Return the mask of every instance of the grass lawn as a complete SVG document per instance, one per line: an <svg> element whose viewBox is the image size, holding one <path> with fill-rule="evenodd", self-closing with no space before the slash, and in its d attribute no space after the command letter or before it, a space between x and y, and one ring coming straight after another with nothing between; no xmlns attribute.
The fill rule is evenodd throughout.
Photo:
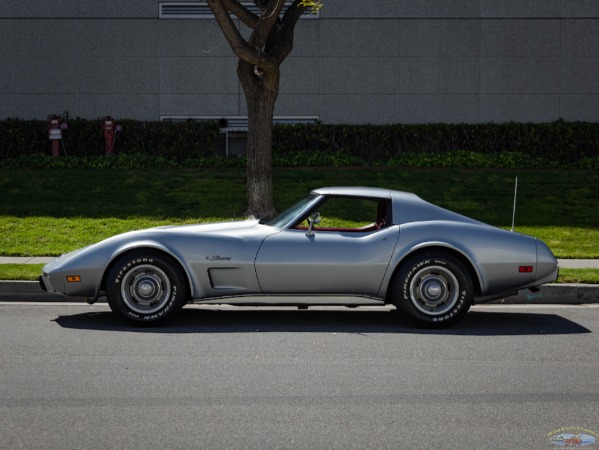
<svg viewBox="0 0 599 450"><path fill-rule="evenodd" d="M0 256L35 256L58 255L125 231L167 224L218 221L242 218L246 204L244 169L208 170L30 170L0 171ZM278 210L282 210L317 187L337 185L375 186L414 192L426 200L492 225L507 228L511 226L514 177L519 177L518 207L516 217L516 230L539 237L561 258L599 258L599 174L592 171L529 171L383 168L363 167L359 168L274 168L275 203Z"/></svg>

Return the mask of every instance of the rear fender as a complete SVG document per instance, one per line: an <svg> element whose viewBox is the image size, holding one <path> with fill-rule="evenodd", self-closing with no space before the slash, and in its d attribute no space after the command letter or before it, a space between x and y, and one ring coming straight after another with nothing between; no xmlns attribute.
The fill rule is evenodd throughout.
<svg viewBox="0 0 599 450"><path fill-rule="evenodd" d="M395 274L400 268L406 259L417 253L424 252L432 252L447 253L455 256L460 259L469 270L477 293L481 292L483 288L482 286L483 279L482 275L476 266L471 255L464 249L457 245L442 241L437 240L435 241L421 242L396 249L390 263L391 270L387 272L385 280L383 282L379 296L386 297L388 293L388 287L392 281Z"/></svg>

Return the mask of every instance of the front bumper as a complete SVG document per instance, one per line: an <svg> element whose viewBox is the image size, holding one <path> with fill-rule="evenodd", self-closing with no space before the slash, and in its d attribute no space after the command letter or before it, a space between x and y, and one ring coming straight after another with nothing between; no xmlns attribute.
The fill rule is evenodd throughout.
<svg viewBox="0 0 599 450"><path fill-rule="evenodd" d="M57 291L54 287L48 275L48 274L45 273L39 277L38 281L42 290L49 293L56 293Z"/></svg>

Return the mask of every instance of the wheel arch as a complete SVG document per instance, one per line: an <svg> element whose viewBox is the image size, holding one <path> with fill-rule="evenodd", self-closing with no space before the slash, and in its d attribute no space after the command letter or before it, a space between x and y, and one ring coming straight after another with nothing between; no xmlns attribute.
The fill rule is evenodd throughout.
<svg viewBox="0 0 599 450"><path fill-rule="evenodd" d="M104 292L106 291L106 283L108 275L118 260L123 257L144 250L156 253L171 260L184 277L186 281L186 286L191 299L192 293L192 287L190 275L186 267L182 262L180 258L166 248L160 245L144 244L146 245L125 248L113 255L110 261L106 266L101 281L100 290Z"/></svg>
<svg viewBox="0 0 599 450"><path fill-rule="evenodd" d="M434 253L450 255L460 261L469 274L473 284L475 297L481 295L482 287L480 273L478 272L474 263L466 253L456 247L446 243L438 242L417 245L401 257L397 262L394 267L391 275L388 280L386 293L385 294L386 303L390 303L391 299L393 282L397 274L408 260L414 256L429 253Z"/></svg>

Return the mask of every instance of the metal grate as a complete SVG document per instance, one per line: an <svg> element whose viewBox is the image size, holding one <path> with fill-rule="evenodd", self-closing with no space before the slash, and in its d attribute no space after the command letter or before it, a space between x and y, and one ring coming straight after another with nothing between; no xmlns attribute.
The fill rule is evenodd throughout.
<svg viewBox="0 0 599 450"><path fill-rule="evenodd" d="M211 10L205 1L201 2L159 2L159 19L213 19L214 17ZM260 10L253 1L242 0L240 3L251 12L258 15L260 14ZM311 14L305 13L301 18L318 18L320 14Z"/></svg>

